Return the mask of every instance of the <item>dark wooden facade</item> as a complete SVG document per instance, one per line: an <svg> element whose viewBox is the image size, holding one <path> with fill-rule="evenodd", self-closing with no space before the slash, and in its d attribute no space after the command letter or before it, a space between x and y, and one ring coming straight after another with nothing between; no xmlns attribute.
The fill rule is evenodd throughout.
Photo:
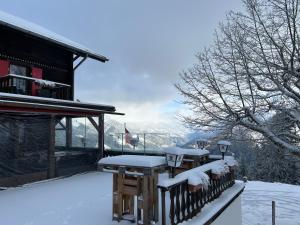
<svg viewBox="0 0 300 225"><path fill-rule="evenodd" d="M58 46L45 41L41 39L24 33L18 30L15 30L9 27L5 27L1 26L0 29L0 34L6 34L0 36L0 46L1 58L7 59L12 62L27 66L37 67L41 67L44 71L44 79L68 84L73 85L73 53L62 48Z"/></svg>
<svg viewBox="0 0 300 225"><path fill-rule="evenodd" d="M42 78L40 79L71 85L69 96L64 99L73 100L74 73L73 66L73 53L61 47L37 37L29 35L18 30L8 27L0 26L0 34L6 34L4 35L0 35L0 77L9 74L9 65L18 65L26 67L26 75L29 77L34 77L33 69L41 69L41 76L35 78ZM27 87L28 90L31 90L31 87Z"/></svg>

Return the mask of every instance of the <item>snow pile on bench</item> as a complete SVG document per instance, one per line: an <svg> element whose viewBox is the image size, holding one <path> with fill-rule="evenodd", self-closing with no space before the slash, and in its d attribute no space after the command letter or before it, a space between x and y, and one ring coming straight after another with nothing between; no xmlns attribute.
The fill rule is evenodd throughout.
<svg viewBox="0 0 300 225"><path fill-rule="evenodd" d="M204 186L209 184L209 176L205 173L211 170L211 172L216 174L220 174L224 173L229 172L229 169L224 160L218 160L213 162L188 170L177 175L173 178L164 179L159 181L158 186L164 187L167 188L175 184L188 180L188 183L195 186L200 184L204 185Z"/></svg>
<svg viewBox="0 0 300 225"><path fill-rule="evenodd" d="M166 165L166 161L165 157L161 156L151 156L131 155L121 155L119 156L115 156L111 157L103 158L99 161L98 160L98 164L103 165L119 165L124 166L143 167L154 167L159 166Z"/></svg>
<svg viewBox="0 0 300 225"><path fill-rule="evenodd" d="M211 172L214 174L220 175L225 173L229 172L229 167L225 164L223 160L222 161L223 163L222 164L220 163L219 165L215 165L211 168Z"/></svg>
<svg viewBox="0 0 300 225"><path fill-rule="evenodd" d="M197 156L208 155L209 153L209 151L204 149L200 150L201 149L190 149L175 147L169 147L164 149L164 152L168 154L185 155L190 155Z"/></svg>
<svg viewBox="0 0 300 225"><path fill-rule="evenodd" d="M231 167L236 166L238 166L238 162L235 160L233 156L227 156L224 158L225 164L226 164Z"/></svg>
<svg viewBox="0 0 300 225"><path fill-rule="evenodd" d="M206 187L209 185L209 181L210 179L208 175L200 170L196 168L194 169L196 170L189 170L177 175L177 178L184 180L188 180L188 184L193 186L202 185Z"/></svg>

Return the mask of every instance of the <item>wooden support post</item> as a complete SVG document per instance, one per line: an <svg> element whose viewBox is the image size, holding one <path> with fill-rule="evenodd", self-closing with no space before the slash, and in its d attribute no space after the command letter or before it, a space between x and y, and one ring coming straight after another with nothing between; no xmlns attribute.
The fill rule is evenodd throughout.
<svg viewBox="0 0 300 225"><path fill-rule="evenodd" d="M140 177L137 177L137 208L136 206L137 212L137 225L139 221L142 221L142 215L143 201L142 196L143 198L142 185L142 180L144 180Z"/></svg>
<svg viewBox="0 0 300 225"><path fill-rule="evenodd" d="M70 117L66 117L66 148L71 148L72 146L72 118Z"/></svg>
<svg viewBox="0 0 300 225"><path fill-rule="evenodd" d="M60 121L57 123L63 128L61 129L66 130L66 126Z"/></svg>
<svg viewBox="0 0 300 225"><path fill-rule="evenodd" d="M162 204L161 208L162 216L162 225L166 225L166 211L165 196L165 189L161 189L161 200Z"/></svg>
<svg viewBox="0 0 300 225"><path fill-rule="evenodd" d="M141 224L146 225L150 225L149 214L149 182L149 176L145 175L143 178L143 210L143 220L142 218L143 223Z"/></svg>
<svg viewBox="0 0 300 225"><path fill-rule="evenodd" d="M149 198L148 203L149 201L148 205L149 209L148 211L149 213L148 216L151 223L152 219L154 222L154 196L155 198L154 193L154 184L153 186L154 181L153 176L149 176L148 179L149 179L148 183L149 189L148 200Z"/></svg>
<svg viewBox="0 0 300 225"><path fill-rule="evenodd" d="M159 205L158 207L159 202L158 187L157 189L158 179L158 173L156 173L152 176L154 176L153 181L153 205L154 215L154 219L152 219L156 222L158 222L159 218Z"/></svg>
<svg viewBox="0 0 300 225"><path fill-rule="evenodd" d="M123 177L124 175L119 173L118 175L117 182L118 187L117 190L118 188L117 208L117 219L118 217L117 221L120 222L122 218L123 206L123 198L122 193Z"/></svg>
<svg viewBox="0 0 300 225"><path fill-rule="evenodd" d="M94 117L89 116L87 117L88 119L96 130L99 132L99 127L96 122L93 118Z"/></svg>
<svg viewBox="0 0 300 225"><path fill-rule="evenodd" d="M99 127L98 134L98 142L99 154L99 159L98 157L99 161L102 157L103 159L104 151L104 114L102 114L99 116L98 127Z"/></svg>
<svg viewBox="0 0 300 225"><path fill-rule="evenodd" d="M55 176L55 154L54 156L55 148L55 117L53 116L50 117L49 135L49 141L48 158L48 179L56 177Z"/></svg>
<svg viewBox="0 0 300 225"><path fill-rule="evenodd" d="M113 189L112 204L113 202L112 207L112 218L113 220L117 220L119 219L117 215L118 213L118 200L119 196L118 189L118 174L113 174Z"/></svg>

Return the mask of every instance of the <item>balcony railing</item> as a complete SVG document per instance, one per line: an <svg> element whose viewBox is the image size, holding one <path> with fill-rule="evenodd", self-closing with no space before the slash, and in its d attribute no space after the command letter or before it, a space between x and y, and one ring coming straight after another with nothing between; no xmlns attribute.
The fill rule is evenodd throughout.
<svg viewBox="0 0 300 225"><path fill-rule="evenodd" d="M208 203L211 202L219 197L223 191L233 186L235 182L234 177L234 170L231 170L221 175L216 179L212 174L211 170L207 169L205 172L210 178L209 185L205 188L201 188L195 191L189 190L189 185L187 179L167 186L158 186L161 191L161 199L162 221L162 225L167 225L166 217L167 213L166 201L168 196L170 200L169 213L168 213L171 225L175 225L191 219L199 213L200 213L202 208Z"/></svg>
<svg viewBox="0 0 300 225"><path fill-rule="evenodd" d="M0 92L4 92L8 93L28 95L35 96L51 98L69 100L70 96L71 86L66 84L40 79L29 77L12 74L5 75L7 76L0 77Z"/></svg>

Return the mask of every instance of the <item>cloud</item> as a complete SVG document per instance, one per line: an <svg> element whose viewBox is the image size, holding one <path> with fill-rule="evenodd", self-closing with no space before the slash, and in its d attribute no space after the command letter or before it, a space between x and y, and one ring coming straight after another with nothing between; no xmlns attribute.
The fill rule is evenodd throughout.
<svg viewBox="0 0 300 225"><path fill-rule="evenodd" d="M128 2L120 1L112 3L103 3L99 9L99 19L97 23L92 22L93 28L89 33L94 35L88 44L99 49L111 59L105 64L86 63L76 75L76 93L86 99L100 100L105 103L120 104L124 102L131 105L147 103L158 104L167 103L179 97L173 85L179 78L178 74L196 62L194 55L202 48L210 43L215 28L220 20L224 18L225 12L240 5L239 1L222 2L214 0L209 2L195 1L186 2L178 1L153 1L149 2L133 1Z"/></svg>
<svg viewBox="0 0 300 225"><path fill-rule="evenodd" d="M157 122L157 123L162 122L171 122L172 118L160 111L161 104L149 102L148 103L136 104L133 103L129 104L120 104L118 105L119 111L127 113L125 117L116 117L116 120L127 122L141 122L149 121L149 120Z"/></svg>
<svg viewBox="0 0 300 225"><path fill-rule="evenodd" d="M173 84L177 82L179 72L189 67L196 62L194 55L206 45L210 44L213 36L213 31L224 17L226 11L240 8L241 0L221 1L217 0L205 1L193 0L189 1L173 0L163 1L159 0L147 1L134 0L126 1L121 0L109 1L89 0L85 1L73 0L71 5L69 1L62 1L58 0L46 1L29 0L25 1L17 0L3 1L1 6L3 10L41 25L82 44L108 57L110 61L103 64L89 59L76 71L75 84L75 95L79 100L116 105L119 111L125 111L127 120L167 120L165 110L172 101L179 98Z"/></svg>

